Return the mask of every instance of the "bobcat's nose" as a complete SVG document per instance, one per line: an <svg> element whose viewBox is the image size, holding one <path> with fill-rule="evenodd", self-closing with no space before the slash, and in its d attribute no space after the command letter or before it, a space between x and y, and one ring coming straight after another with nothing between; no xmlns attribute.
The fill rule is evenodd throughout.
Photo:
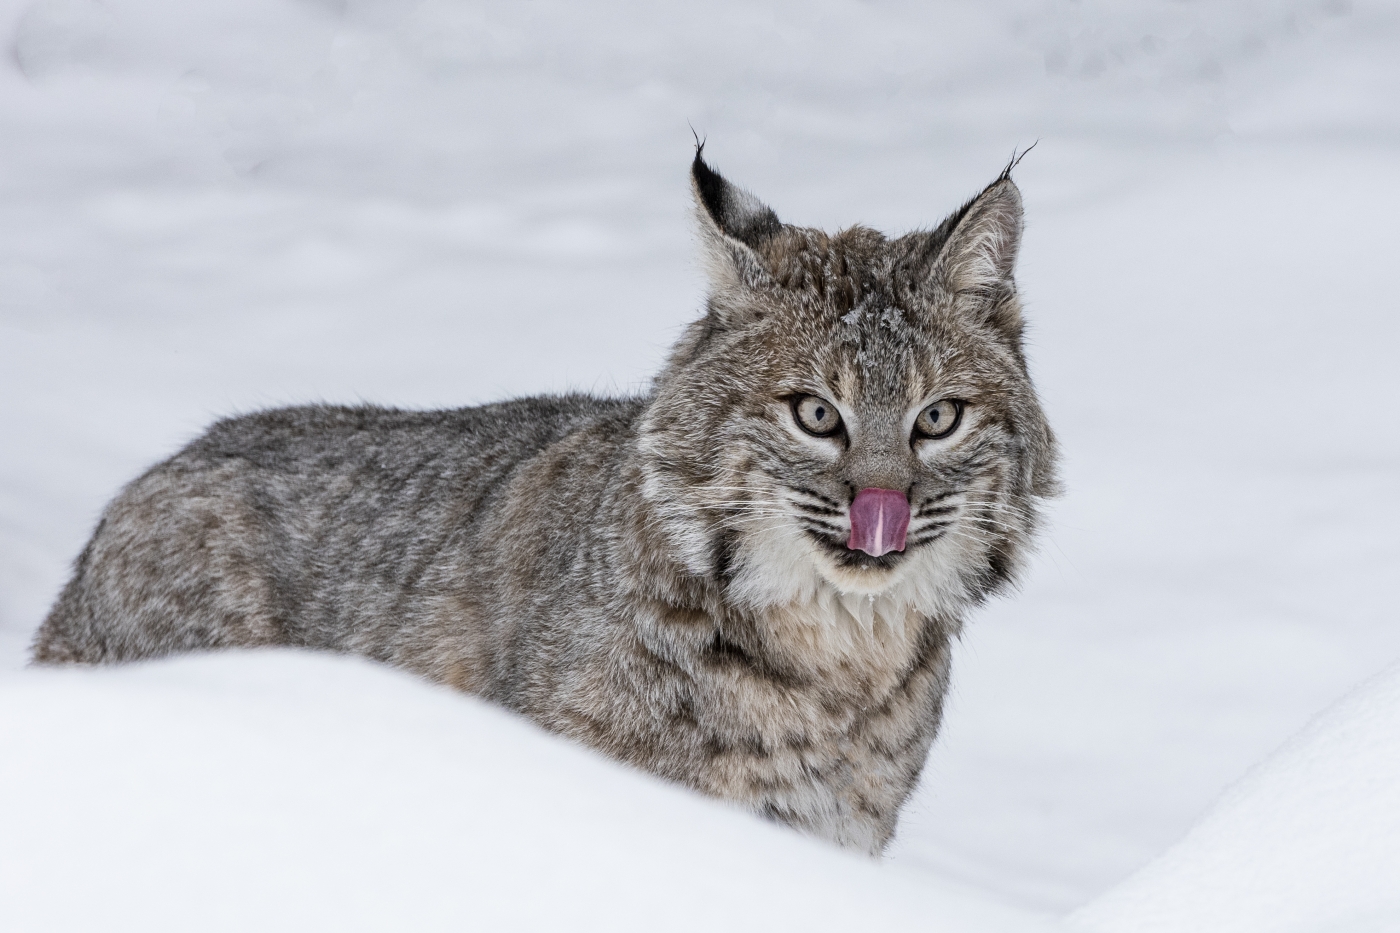
<svg viewBox="0 0 1400 933"><path fill-rule="evenodd" d="M910 515L909 500L903 491L878 488L864 488L857 494L850 508L851 533L847 545L848 549L860 550L877 557L889 552L904 550Z"/></svg>

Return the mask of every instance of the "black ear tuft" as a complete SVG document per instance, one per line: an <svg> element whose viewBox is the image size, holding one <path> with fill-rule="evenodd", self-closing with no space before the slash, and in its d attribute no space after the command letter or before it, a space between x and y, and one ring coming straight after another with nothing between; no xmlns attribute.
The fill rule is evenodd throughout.
<svg viewBox="0 0 1400 933"><path fill-rule="evenodd" d="M775 213L750 193L731 184L706 164L703 158L703 142L697 144L696 153L692 166L692 176L698 202L719 232L751 248L756 247L779 232L782 225Z"/></svg>
<svg viewBox="0 0 1400 933"><path fill-rule="evenodd" d="M1040 140L1038 139L1025 149L1017 153L1014 149L1010 160L996 180L997 182L1010 181L1012 172L1020 163L1038 144Z"/></svg>

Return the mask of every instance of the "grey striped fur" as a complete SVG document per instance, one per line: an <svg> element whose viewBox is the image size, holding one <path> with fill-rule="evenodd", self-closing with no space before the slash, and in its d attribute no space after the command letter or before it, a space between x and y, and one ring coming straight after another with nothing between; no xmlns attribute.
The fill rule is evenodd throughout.
<svg viewBox="0 0 1400 933"><path fill-rule="evenodd" d="M1021 198L1007 172L935 229L891 240L863 226L833 234L781 224L771 210L712 171L698 152L692 168L700 236L712 282L706 314L686 331L648 394L638 398L542 397L437 413L313 405L230 418L126 487L108 508L33 644L37 664L111 663L206 649L281 645L362 654L497 702L543 725L638 767L855 849L878 854L888 842L937 731L949 674L950 643L968 610L1013 579L1037 526L1037 500L1054 492L1055 446L1027 372L1012 271L1021 233ZM865 486L908 491L913 511L906 550L877 558L845 548L851 498ZM807 393L831 399L846 422L839 437L814 438L795 424L791 399ZM966 403L961 428L945 440L914 440L910 426L921 407L942 398Z"/></svg>

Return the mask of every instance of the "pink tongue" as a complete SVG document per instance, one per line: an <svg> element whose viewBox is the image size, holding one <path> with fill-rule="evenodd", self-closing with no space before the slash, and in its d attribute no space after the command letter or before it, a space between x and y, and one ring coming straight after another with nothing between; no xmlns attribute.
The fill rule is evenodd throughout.
<svg viewBox="0 0 1400 933"><path fill-rule="evenodd" d="M910 518L910 510L907 496L901 491L867 487L859 492L850 508L851 532L847 547L854 550L860 550L877 557L889 552L904 550L906 534Z"/></svg>

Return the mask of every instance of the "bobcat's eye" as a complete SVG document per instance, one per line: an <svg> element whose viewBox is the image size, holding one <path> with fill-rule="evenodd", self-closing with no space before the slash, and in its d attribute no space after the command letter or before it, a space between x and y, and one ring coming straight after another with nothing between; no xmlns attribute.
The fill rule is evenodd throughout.
<svg viewBox="0 0 1400 933"><path fill-rule="evenodd" d="M949 436L956 430L960 423L964 408L964 403L957 400L940 400L928 406L920 412L915 423L914 432L915 438L940 439Z"/></svg>
<svg viewBox="0 0 1400 933"><path fill-rule="evenodd" d="M841 418L834 405L826 400L816 396L808 395L797 398L793 404L794 417L801 428L813 436L824 437L834 434L841 426Z"/></svg>

